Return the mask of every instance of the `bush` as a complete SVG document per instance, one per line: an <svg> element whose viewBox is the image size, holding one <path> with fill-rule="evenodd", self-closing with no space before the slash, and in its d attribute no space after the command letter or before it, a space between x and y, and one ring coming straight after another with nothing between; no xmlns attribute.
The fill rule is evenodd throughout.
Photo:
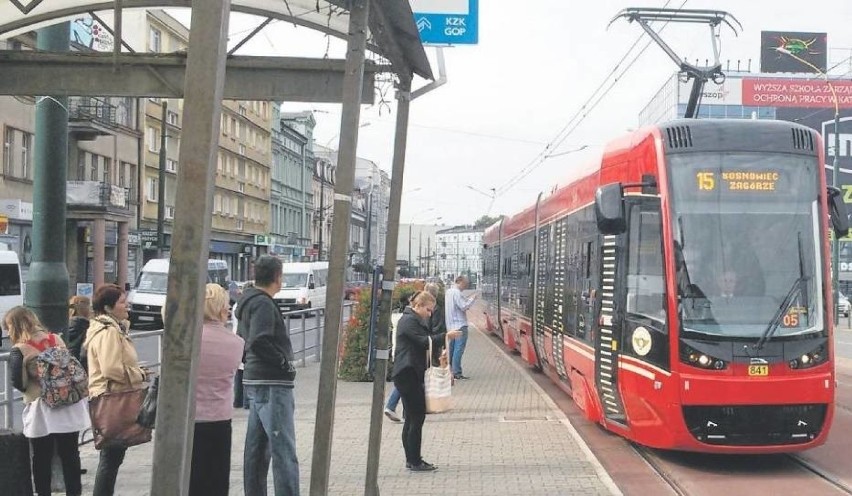
<svg viewBox="0 0 852 496"><path fill-rule="evenodd" d="M422 281L415 281L413 282L398 283L395 287L392 298L393 306L393 311L401 311L407 303L411 295L418 291L421 291L425 285Z"/></svg>
<svg viewBox="0 0 852 496"><path fill-rule="evenodd" d="M372 381L372 377L367 370L367 361L369 342L371 295L369 290L361 290L356 293L356 304L352 314L347 323L343 338L343 348L338 377L342 380L354 382L365 382Z"/></svg>

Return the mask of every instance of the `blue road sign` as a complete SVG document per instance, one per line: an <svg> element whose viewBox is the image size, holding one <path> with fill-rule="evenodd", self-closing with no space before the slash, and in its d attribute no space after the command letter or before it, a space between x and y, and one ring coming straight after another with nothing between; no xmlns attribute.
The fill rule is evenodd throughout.
<svg viewBox="0 0 852 496"><path fill-rule="evenodd" d="M415 22L419 30L422 43L443 45L450 44L478 44L478 0L414 0L412 4Z"/></svg>

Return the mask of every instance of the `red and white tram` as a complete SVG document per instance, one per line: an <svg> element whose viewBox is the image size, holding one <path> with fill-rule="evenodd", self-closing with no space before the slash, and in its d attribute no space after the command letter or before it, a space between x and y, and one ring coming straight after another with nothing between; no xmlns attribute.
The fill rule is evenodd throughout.
<svg viewBox="0 0 852 496"><path fill-rule="evenodd" d="M489 227L484 236L482 293L488 328L571 395L588 418L625 437L650 447L721 453L766 453L804 450L824 443L832 421L834 396L833 327L828 218L836 231L845 233L849 223L837 190L826 186L821 137L812 130L792 123L770 121L683 120L643 129L608 145L600 162L568 173L567 184L518 214Z"/></svg>

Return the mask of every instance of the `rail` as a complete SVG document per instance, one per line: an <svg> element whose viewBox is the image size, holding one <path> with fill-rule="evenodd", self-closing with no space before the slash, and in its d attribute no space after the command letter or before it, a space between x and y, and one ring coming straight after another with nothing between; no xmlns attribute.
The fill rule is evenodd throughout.
<svg viewBox="0 0 852 496"><path fill-rule="evenodd" d="M315 362L321 361L321 346L325 321L325 307L287 312L282 312L294 347L294 355L299 366L306 367L308 357ZM9 351L1 351L0 356L0 367L3 377L2 399L0 399L0 408L4 413L3 428L11 430L15 429L16 420L15 406L23 400L22 394L14 389L10 372ZM146 339L154 338L158 340L156 348L156 361L139 361L144 365L150 368L158 369L162 361L162 343L163 329L158 330L142 331L131 330L131 335L138 346L139 341ZM345 302L343 307L342 318L344 325L351 315L354 302ZM313 319L308 318L310 314L315 314ZM313 339L308 338L313 333ZM293 324L300 322L298 326Z"/></svg>

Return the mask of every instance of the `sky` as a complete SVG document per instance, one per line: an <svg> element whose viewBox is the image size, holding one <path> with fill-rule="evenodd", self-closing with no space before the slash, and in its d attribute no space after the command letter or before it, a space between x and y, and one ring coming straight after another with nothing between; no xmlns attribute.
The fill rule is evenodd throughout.
<svg viewBox="0 0 852 496"><path fill-rule="evenodd" d="M852 53L852 31L847 28L852 15L850 0L811 0L807 2L768 0L601 0L593 2L558 0L480 0L479 44L444 48L448 83L412 101L403 193L401 221L418 223L471 224L482 215L514 214L534 203L539 191L551 192L570 169L599 159L606 143L636 127L639 112L677 68L655 43L642 51L649 39L638 25L622 19L608 23L621 10L628 7L658 7L725 10L741 22L743 31L721 30L721 60L758 70L760 30L828 32L829 62L847 59ZM267 27L237 53L247 55L344 56L346 45L319 33L278 22ZM395 112L392 89L385 87L388 103L362 107L358 155L378 163L384 170L391 171ZM705 25L668 25L661 34L679 56L689 60L713 58L709 30ZM335 147L340 133L340 105L286 103L284 110L315 110L318 123L314 134L318 143ZM234 15L229 29L232 45L261 21L250 16ZM601 85L608 88L618 74L618 80L593 109L583 105ZM540 162L521 181L511 181L542 153L558 155ZM548 146L568 124L571 131L558 147ZM426 47L436 73L435 47ZM415 88L427 83L417 78ZM500 191L495 198L490 188Z"/></svg>

